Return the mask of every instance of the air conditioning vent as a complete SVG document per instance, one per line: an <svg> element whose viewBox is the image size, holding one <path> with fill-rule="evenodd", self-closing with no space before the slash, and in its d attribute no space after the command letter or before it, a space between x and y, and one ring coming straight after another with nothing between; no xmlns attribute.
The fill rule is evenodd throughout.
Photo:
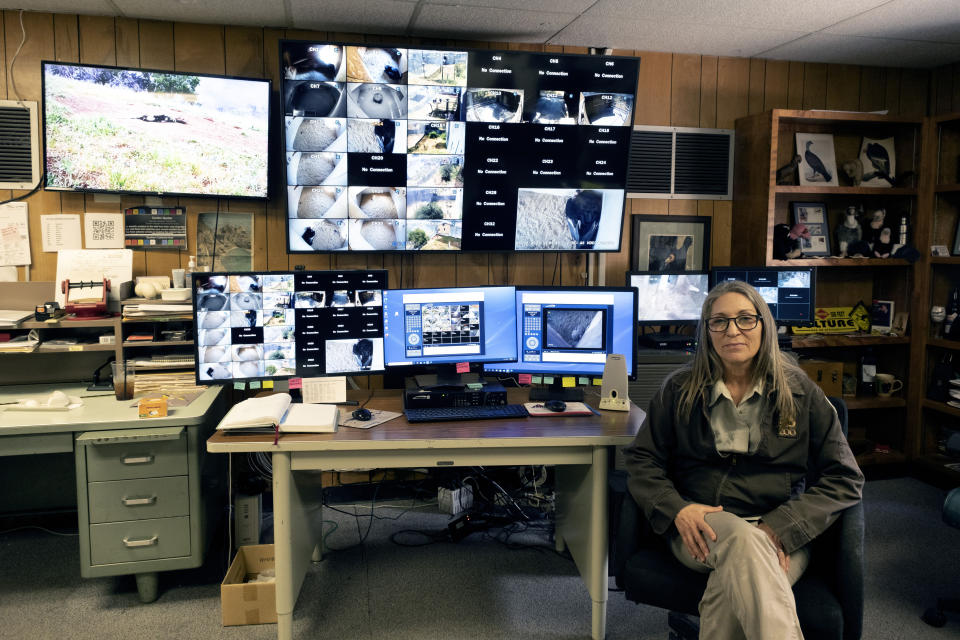
<svg viewBox="0 0 960 640"><path fill-rule="evenodd" d="M0 189L33 189L41 179L38 116L38 107L36 102L1 100L0 105Z"/></svg>
<svg viewBox="0 0 960 640"><path fill-rule="evenodd" d="M631 138L631 154L628 169L627 189L629 197L732 200L733 130L635 126Z"/></svg>

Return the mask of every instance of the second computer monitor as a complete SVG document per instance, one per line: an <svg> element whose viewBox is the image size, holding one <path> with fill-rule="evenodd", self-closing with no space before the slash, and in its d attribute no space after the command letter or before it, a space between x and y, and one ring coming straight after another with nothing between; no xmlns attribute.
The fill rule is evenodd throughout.
<svg viewBox="0 0 960 640"><path fill-rule="evenodd" d="M437 365L474 362L478 363L516 360L517 356L516 335L515 291L513 286L484 286L480 287L464 287L386 290L383 297L384 325L384 352L387 366Z"/></svg>
<svg viewBox="0 0 960 640"><path fill-rule="evenodd" d="M636 315L637 303L636 290L628 287L516 287L518 358L515 362L485 365L485 372L503 374L528 373L538 375L573 376L602 376L607 354L616 353L626 356L628 377L635 378L636 362Z"/></svg>
<svg viewBox="0 0 960 640"><path fill-rule="evenodd" d="M637 290L638 296L638 321L640 325L651 326L696 324L699 320L702 306L710 287L709 271L657 273L647 272L627 272L627 285Z"/></svg>

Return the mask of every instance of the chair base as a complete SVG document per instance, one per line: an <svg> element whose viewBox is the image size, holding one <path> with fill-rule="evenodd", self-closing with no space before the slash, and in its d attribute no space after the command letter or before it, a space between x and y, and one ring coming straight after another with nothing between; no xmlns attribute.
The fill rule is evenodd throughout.
<svg viewBox="0 0 960 640"><path fill-rule="evenodd" d="M699 618L675 611L668 612L668 625L670 629L669 640L697 640L699 636Z"/></svg>
<svg viewBox="0 0 960 640"><path fill-rule="evenodd" d="M924 622L933 627L941 627L945 626L947 619L946 612L956 613L960 613L960 598L939 598L936 605L937 606L927 609L921 617Z"/></svg>

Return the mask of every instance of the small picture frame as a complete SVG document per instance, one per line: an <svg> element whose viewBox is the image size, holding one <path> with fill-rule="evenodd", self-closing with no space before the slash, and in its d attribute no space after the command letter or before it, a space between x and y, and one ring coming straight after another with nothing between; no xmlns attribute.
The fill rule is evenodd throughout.
<svg viewBox="0 0 960 640"><path fill-rule="evenodd" d="M802 251L804 256L817 257L831 256L830 231L827 216L826 204L822 202L792 202L792 216L794 225L800 224L805 225L809 233L809 237L802 238Z"/></svg>
<svg viewBox="0 0 960 640"><path fill-rule="evenodd" d="M931 255L935 257L950 257L950 251L946 245L931 245Z"/></svg>
<svg viewBox="0 0 960 640"><path fill-rule="evenodd" d="M895 312L895 306L894 301L874 299L872 302L871 313L871 333L887 334L891 333L894 322Z"/></svg>
<svg viewBox="0 0 960 640"><path fill-rule="evenodd" d="M893 187L896 173L895 141L893 137L878 139L873 139L864 137L862 142L859 157L863 167L863 175L860 187Z"/></svg>
<svg viewBox="0 0 960 640"><path fill-rule="evenodd" d="M631 264L633 270L666 273L708 269L710 257L709 249L711 233L711 217L648 215L637 214L632 216L632 237Z"/></svg>
<svg viewBox="0 0 960 640"><path fill-rule="evenodd" d="M909 313L905 311L899 311L894 315L893 324L891 329L891 333L901 337L907 335L907 330L909 315Z"/></svg>
<svg viewBox="0 0 960 640"><path fill-rule="evenodd" d="M824 133L810 133L796 132L796 152L801 158L798 168L799 184L810 186L839 186L833 134Z"/></svg>

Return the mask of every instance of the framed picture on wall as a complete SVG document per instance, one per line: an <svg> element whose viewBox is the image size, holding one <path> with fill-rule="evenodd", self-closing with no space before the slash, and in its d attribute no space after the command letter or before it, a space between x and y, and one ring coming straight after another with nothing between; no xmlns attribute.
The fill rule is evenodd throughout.
<svg viewBox="0 0 960 640"><path fill-rule="evenodd" d="M830 231L827 216L827 209L825 203L819 202L791 202L793 226L801 225L805 226L809 235L801 236L802 251L805 256L819 257L831 255L830 238Z"/></svg>
<svg viewBox="0 0 960 640"><path fill-rule="evenodd" d="M690 216L634 215L632 219L632 236L631 269L639 271L662 272L675 272L705 270L709 268L710 217Z"/></svg>

